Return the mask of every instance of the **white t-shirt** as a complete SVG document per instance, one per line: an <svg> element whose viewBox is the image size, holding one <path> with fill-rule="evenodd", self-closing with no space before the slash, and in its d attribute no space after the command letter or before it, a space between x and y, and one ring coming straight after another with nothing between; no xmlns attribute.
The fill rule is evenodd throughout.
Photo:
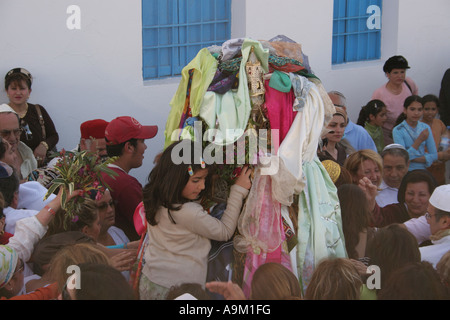
<svg viewBox="0 0 450 320"><path fill-rule="evenodd" d="M36 210L39 211L57 196L54 194L50 194L48 198L45 201L44 198L48 191L42 184L36 181L28 181L19 185L18 202L17 208L20 209Z"/></svg>
<svg viewBox="0 0 450 320"><path fill-rule="evenodd" d="M8 207L3 210L5 217L5 231L14 235L17 221L21 220L22 219L35 216L39 211L35 210L17 209L15 209L11 207Z"/></svg>
<svg viewBox="0 0 450 320"><path fill-rule="evenodd" d="M405 222L404 223L404 224L408 230L409 231L415 236L419 244L427 240L430 240L431 233L430 226L426 220L426 218L424 215L418 218L413 218Z"/></svg>
<svg viewBox="0 0 450 320"><path fill-rule="evenodd" d="M130 242L129 238L126 235L123 230L114 226L111 226L108 230L108 234L112 237L116 245L119 245Z"/></svg>
<svg viewBox="0 0 450 320"><path fill-rule="evenodd" d="M450 235L442 238L438 240L432 240L433 245L425 246L420 248L421 258L422 261L427 261L433 264L434 269L444 254L445 255L450 249Z"/></svg>

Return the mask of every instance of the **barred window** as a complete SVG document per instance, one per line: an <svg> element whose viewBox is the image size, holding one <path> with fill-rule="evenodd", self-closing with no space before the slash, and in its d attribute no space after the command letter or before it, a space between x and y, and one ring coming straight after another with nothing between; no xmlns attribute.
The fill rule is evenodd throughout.
<svg viewBox="0 0 450 320"><path fill-rule="evenodd" d="M142 0L142 19L143 75L144 80L165 78L180 75L183 67L189 63L201 49L213 45L220 45L231 37L231 0Z"/></svg>
<svg viewBox="0 0 450 320"><path fill-rule="evenodd" d="M381 54L381 16L382 0L334 0L333 27L332 60L332 64L340 64L348 62L375 60L380 58Z"/></svg>

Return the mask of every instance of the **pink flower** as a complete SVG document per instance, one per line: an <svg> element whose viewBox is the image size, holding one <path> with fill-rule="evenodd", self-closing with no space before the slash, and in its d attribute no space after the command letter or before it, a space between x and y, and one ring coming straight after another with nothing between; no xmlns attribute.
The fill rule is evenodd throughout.
<svg viewBox="0 0 450 320"><path fill-rule="evenodd" d="M74 223L78 221L79 219L78 215L75 215L71 221L71 222L75 222Z"/></svg>
<svg viewBox="0 0 450 320"><path fill-rule="evenodd" d="M95 200L98 201L102 198L103 195L101 191L99 189L96 195Z"/></svg>
<svg viewBox="0 0 450 320"><path fill-rule="evenodd" d="M237 178L240 174L242 170L242 167L237 167L233 170L232 177L233 180Z"/></svg>

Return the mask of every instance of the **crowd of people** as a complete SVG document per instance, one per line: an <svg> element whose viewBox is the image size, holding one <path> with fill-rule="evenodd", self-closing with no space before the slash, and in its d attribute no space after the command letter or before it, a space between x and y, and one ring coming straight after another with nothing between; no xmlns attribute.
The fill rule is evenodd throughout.
<svg viewBox="0 0 450 320"><path fill-rule="evenodd" d="M440 97L430 94L420 97L417 84L405 74L409 66L404 56L394 56L387 60L382 70L389 80L373 93L370 101L361 108L356 124L349 118L346 96L338 91L329 91L328 96L336 109L317 148L317 156L334 184L339 201L347 257L331 257L318 263L307 285L283 264L267 261L254 272L249 295L238 283L211 278L213 242L229 244L236 234L239 217L251 188L255 167L245 164L229 190L224 207L205 202L214 184L211 167L195 152L184 152L197 148L193 140L180 140L168 146L156 157L145 187L129 173L142 165L147 140L157 136L158 126L143 125L130 116L121 116L112 120L92 119L81 123L79 145L57 154L59 136L50 114L42 105L29 103L33 78L27 69L14 68L5 75L5 89L9 102L0 106L0 298L15 300L115 300L165 300L186 299L266 300L450 299L450 289L450 173L445 167L450 158L450 149L441 142L448 132L450 108L449 70L444 75ZM88 159L95 158L106 164L95 187L73 185L69 189L51 187L61 180L61 164L76 153L84 153ZM187 161L179 163L173 159L173 151ZM70 201L82 203L73 207L65 206ZM214 216L214 208L220 210L220 217Z"/></svg>

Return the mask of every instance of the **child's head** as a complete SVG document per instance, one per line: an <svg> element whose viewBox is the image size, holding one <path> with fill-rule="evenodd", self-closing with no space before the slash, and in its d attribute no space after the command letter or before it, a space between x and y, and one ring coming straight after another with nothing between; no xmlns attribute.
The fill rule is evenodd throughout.
<svg viewBox="0 0 450 320"><path fill-rule="evenodd" d="M161 155L157 163L149 175L147 184L143 190L143 201L147 218L150 224L155 225L155 215L160 206L164 206L170 210L177 210L181 204L201 198L208 184L208 170L202 157L203 151L201 144L188 140L181 140L167 147Z"/></svg>
<svg viewBox="0 0 450 320"><path fill-rule="evenodd" d="M359 300L362 281L358 271L349 258L328 258L319 262L319 263L313 273L305 293L305 300Z"/></svg>
<svg viewBox="0 0 450 320"><path fill-rule="evenodd" d="M301 298L301 288L298 280L294 273L280 263L268 262L258 267L254 274L251 284L251 299L256 300L278 300L296 298Z"/></svg>
<svg viewBox="0 0 450 320"><path fill-rule="evenodd" d="M415 121L419 121L422 117L423 113L423 105L421 96L413 95L405 99L404 106L404 111L407 120Z"/></svg>
<svg viewBox="0 0 450 320"><path fill-rule="evenodd" d="M366 105L361 108L358 119L357 124L364 126L366 122L372 125L382 127L387 118L387 112L386 105L380 100L375 99L370 101Z"/></svg>
<svg viewBox="0 0 450 320"><path fill-rule="evenodd" d="M406 120L411 123L416 123L422 118L423 112L423 104L422 99L420 96L416 95L412 95L408 97L407 97L404 102L404 108L403 113L400 114L396 121L396 125L400 124L402 121Z"/></svg>
<svg viewBox="0 0 450 320"><path fill-rule="evenodd" d="M423 109L423 120L426 122L432 122L438 113L439 107L439 101L438 97L432 94L427 94L429 95L425 95L422 99Z"/></svg>

